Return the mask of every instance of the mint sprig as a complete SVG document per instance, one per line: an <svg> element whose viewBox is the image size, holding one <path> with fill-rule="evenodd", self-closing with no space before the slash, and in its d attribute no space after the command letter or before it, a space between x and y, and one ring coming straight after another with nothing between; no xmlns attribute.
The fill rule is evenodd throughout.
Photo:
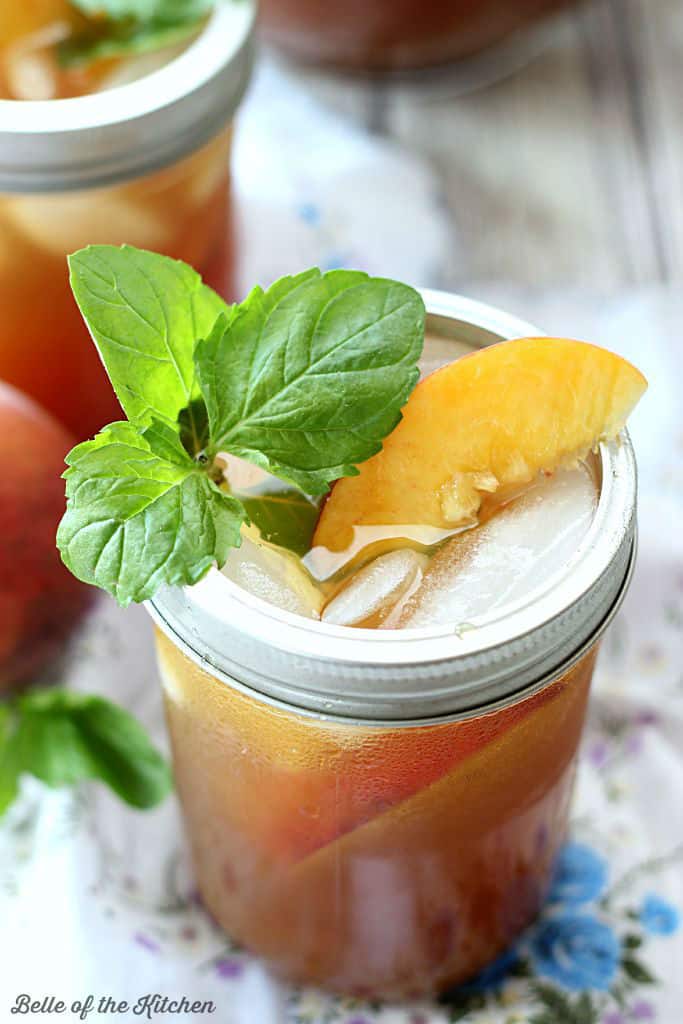
<svg viewBox="0 0 683 1024"><path fill-rule="evenodd" d="M110 787L124 801L137 808L146 809L158 804L171 790L171 777L166 761L155 749L141 725L126 711L98 696L82 695L61 689L53 689L26 694L0 706L0 816L6 811L17 795L20 777L29 773L51 787L71 786L86 780L100 780Z"/></svg>
<svg viewBox="0 0 683 1024"><path fill-rule="evenodd" d="M250 514L222 478L220 454L227 452L256 464L308 494L323 494L337 478L358 473L356 466L374 454L400 419L400 410L415 385L424 334L424 306L418 293L408 286L355 271L309 272L281 279L265 291L256 287L243 303L228 308L189 267L161 256L127 247L94 246L70 258L72 288L128 418L74 449L67 458L67 510L57 536L63 560L77 577L111 592L122 605L151 597L162 584L195 584L213 564L223 566L231 547L240 545L240 527Z"/></svg>
<svg viewBox="0 0 683 1024"><path fill-rule="evenodd" d="M99 59L134 55L149 52L180 43L194 34L215 4L215 0L71 0L72 4L91 20L90 24L60 45L59 52L60 61L66 66L83 65Z"/></svg>

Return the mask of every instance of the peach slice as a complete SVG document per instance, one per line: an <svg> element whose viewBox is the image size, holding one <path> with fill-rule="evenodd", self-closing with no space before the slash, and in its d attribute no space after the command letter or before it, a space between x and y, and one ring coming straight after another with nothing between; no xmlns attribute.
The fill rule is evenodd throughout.
<svg viewBox="0 0 683 1024"><path fill-rule="evenodd" d="M622 358L591 344L566 339L526 338L500 343L464 357L432 373L418 384L403 410L403 419L386 439L382 450L360 466L360 475L337 480L324 506L314 536L313 545L343 552L351 543L355 526L421 524L445 528L474 521L484 496L504 487L516 487L530 482L541 472L570 466L588 454L601 440L614 438L648 385L641 373Z"/></svg>

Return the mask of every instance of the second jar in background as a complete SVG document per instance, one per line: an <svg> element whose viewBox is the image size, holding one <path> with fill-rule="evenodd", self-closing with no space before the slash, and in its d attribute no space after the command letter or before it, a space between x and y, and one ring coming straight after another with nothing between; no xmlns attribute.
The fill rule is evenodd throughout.
<svg viewBox="0 0 683 1024"><path fill-rule="evenodd" d="M318 0L261 0L260 20L265 38L293 58L314 64L352 71L381 72L424 68L447 63L476 54L551 11L567 5L571 0L346 0L324 5Z"/></svg>
<svg viewBox="0 0 683 1024"><path fill-rule="evenodd" d="M89 96L44 102L1 101L0 142L0 297L4 319L0 348L0 377L32 395L78 435L87 436L121 414L112 389L81 319L69 287L66 255L88 244L131 244L187 261L224 297L232 298L233 241L229 175L231 124L251 70L253 6L233 3L219 7L199 37L179 56L160 70L136 82Z"/></svg>

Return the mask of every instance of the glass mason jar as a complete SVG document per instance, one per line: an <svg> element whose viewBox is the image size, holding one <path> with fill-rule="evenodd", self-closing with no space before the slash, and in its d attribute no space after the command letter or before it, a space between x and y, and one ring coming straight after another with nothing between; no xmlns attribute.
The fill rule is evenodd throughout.
<svg viewBox="0 0 683 1024"><path fill-rule="evenodd" d="M471 56L503 40L518 29L567 4L571 0L345 0L323 5L317 0L261 0L259 22L265 38L293 58L309 63L354 71L376 72L425 68Z"/></svg>
<svg viewBox="0 0 683 1024"><path fill-rule="evenodd" d="M119 87L81 97L37 102L0 100L0 301L4 315L0 344L0 377L32 395L80 436L90 435L121 412L70 291L65 256L88 243L130 244L189 261L217 291L231 298L233 253L229 185L231 121L247 85L252 65L254 9L252 3L232 0L218 7L204 30L182 54L146 77Z"/></svg>
<svg viewBox="0 0 683 1024"><path fill-rule="evenodd" d="M166 589L151 602L177 781L203 900L221 925L283 978L361 996L410 997L432 993L470 977L503 950L536 915L547 892L557 854L565 838L576 759L599 638L618 607L628 585L634 555L636 475L632 449L625 431L615 442L601 445L596 461L600 494L593 522L565 570L542 583L524 601L458 628L446 627L378 631L330 626L282 611L247 593L215 570L193 588ZM427 334L445 354L539 331L478 302L427 292Z"/></svg>

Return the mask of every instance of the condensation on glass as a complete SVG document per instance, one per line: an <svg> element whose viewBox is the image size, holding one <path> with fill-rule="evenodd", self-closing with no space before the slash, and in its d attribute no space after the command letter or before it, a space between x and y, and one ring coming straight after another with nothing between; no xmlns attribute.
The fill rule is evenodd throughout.
<svg viewBox="0 0 683 1024"><path fill-rule="evenodd" d="M621 600L631 575L635 521L635 466L625 432L597 455L599 498L591 526L569 566L528 599L458 631L442 625L403 633L329 626L273 608L215 572L191 589L168 588L148 606L157 624L157 646L177 782L202 897L219 924L282 977L364 997L406 998L431 994L470 977L504 950L536 915L549 888L556 856L565 838L578 748L599 639ZM495 310L451 296L427 292L428 332L455 351L539 331Z"/></svg>
<svg viewBox="0 0 683 1024"><path fill-rule="evenodd" d="M234 252L229 175L231 123L250 74L253 10L248 2L222 6L195 41L161 69L133 83L83 97L39 102L0 101L0 296L4 317L0 354L0 377L31 394L80 436L90 435L121 412L70 292L65 255L89 244L131 244L187 261L219 292L231 299Z"/></svg>

